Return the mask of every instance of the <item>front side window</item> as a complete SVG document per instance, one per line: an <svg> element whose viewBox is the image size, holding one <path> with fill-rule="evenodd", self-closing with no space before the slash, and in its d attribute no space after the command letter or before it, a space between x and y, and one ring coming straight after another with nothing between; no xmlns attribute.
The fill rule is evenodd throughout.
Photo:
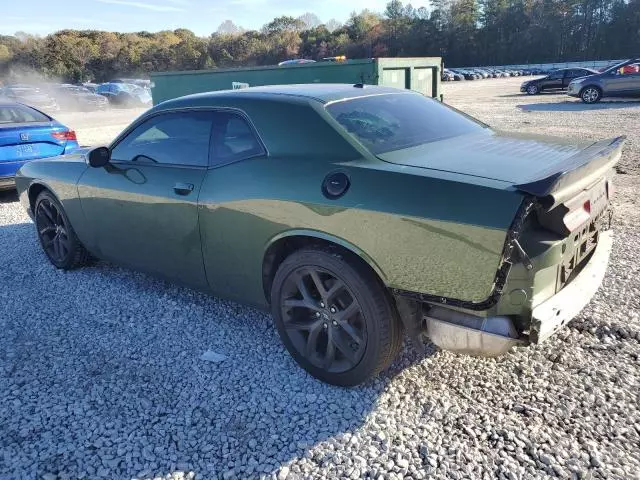
<svg viewBox="0 0 640 480"><path fill-rule="evenodd" d="M620 73L624 75L636 75L640 74L640 63L633 63L635 64L630 64L626 65L620 69L619 70Z"/></svg>
<svg viewBox="0 0 640 480"><path fill-rule="evenodd" d="M564 71L557 71L550 74L549 73L548 79L553 80L555 80L562 79L564 75Z"/></svg>
<svg viewBox="0 0 640 480"><path fill-rule="evenodd" d="M132 162L139 162L207 167L209 158L209 149L213 120L213 112L190 112L181 112L163 113L150 118L138 126L112 149L112 160Z"/></svg>
<svg viewBox="0 0 640 480"><path fill-rule="evenodd" d="M395 93L360 97L329 104L326 109L340 124L344 129L359 140L374 154L381 154L483 130L485 126L435 100L413 93Z"/></svg>
<svg viewBox="0 0 640 480"><path fill-rule="evenodd" d="M215 118L212 136L212 163L216 165L229 163L238 160L264 154L264 150L253 130L243 117L233 112L221 112L215 112Z"/></svg>

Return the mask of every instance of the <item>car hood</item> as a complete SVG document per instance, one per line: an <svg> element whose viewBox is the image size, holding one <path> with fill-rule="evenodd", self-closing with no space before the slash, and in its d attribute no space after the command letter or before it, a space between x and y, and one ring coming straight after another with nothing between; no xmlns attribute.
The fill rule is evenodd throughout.
<svg viewBox="0 0 640 480"><path fill-rule="evenodd" d="M525 81L522 84L523 86L537 83L548 78L548 76L543 76L536 78Z"/></svg>
<svg viewBox="0 0 640 480"><path fill-rule="evenodd" d="M545 172L561 166L570 158L594 143L587 141L574 141L539 135L506 133L487 129L481 132L455 137L378 155L382 160L397 164L449 172L507 182L515 185L535 181Z"/></svg>

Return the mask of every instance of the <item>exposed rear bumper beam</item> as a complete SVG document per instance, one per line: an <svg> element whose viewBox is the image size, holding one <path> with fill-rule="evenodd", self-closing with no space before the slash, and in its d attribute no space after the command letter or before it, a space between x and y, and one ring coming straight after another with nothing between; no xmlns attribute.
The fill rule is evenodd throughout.
<svg viewBox="0 0 640 480"><path fill-rule="evenodd" d="M565 325L579 313L590 301L595 294L603 280L607 267L613 243L613 235L611 231L601 231L599 235L598 244L592 256L577 276L559 292L533 308L530 335L530 343L539 343L543 341Z"/></svg>

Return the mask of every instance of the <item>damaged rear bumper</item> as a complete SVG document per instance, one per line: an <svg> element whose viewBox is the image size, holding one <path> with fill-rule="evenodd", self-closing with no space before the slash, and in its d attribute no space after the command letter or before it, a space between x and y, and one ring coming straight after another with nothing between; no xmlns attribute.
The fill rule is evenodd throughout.
<svg viewBox="0 0 640 480"><path fill-rule="evenodd" d="M540 343L552 335L580 313L595 294L603 280L607 267L613 243L613 235L610 230L600 232L597 246L592 256L576 277L561 290L551 297L534 307L532 311L532 320L529 338L531 343Z"/></svg>

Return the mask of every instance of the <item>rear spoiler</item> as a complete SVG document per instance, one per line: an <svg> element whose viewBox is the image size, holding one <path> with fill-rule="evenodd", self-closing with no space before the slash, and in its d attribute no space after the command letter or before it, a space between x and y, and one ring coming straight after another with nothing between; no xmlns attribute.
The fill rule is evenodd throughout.
<svg viewBox="0 0 640 480"><path fill-rule="evenodd" d="M542 172L541 178L528 183L513 186L523 192L548 201L542 201L548 209L571 198L581 191L588 188L598 179L604 176L620 159L622 147L626 141L626 136L620 136L613 139L598 141L565 161L559 171L557 166Z"/></svg>

